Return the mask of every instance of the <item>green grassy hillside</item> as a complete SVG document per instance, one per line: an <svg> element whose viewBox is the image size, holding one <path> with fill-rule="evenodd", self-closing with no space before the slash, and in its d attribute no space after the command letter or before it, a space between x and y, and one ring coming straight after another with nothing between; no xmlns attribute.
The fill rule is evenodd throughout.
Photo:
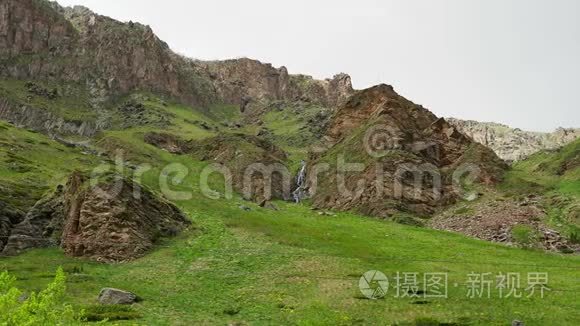
<svg viewBox="0 0 580 326"><path fill-rule="evenodd" d="M277 203L281 211L272 212L237 198L231 201L209 199L200 194L198 177L205 164L187 156L174 155L144 143L142 134L152 128L142 126L108 131L95 140L95 145L102 150L121 148L127 153L128 166L148 162L153 168L143 176L142 183L159 190L159 176L166 163L180 163L188 168L188 176L178 184L171 184L172 191L188 191L192 198L175 202L201 227L159 244L154 253L130 263L107 265L66 257L57 249L34 250L18 257L0 258L0 270L5 269L17 276L19 285L26 290L39 290L47 284L59 265L69 273L67 299L77 307L93 311L98 291L103 287L116 287L133 291L144 299L130 309L142 317L127 323L155 325L214 324L336 324L340 325L369 324L433 325L439 323L463 325L505 325L516 319L525 321L526 325L575 325L580 319L580 288L577 281L580 276L580 258L511 248L443 232L380 221L349 213L319 214L305 205ZM88 169L104 162L77 149L66 148L44 136L2 124L0 134L3 152L1 180L24 186L26 178L43 184L38 193L58 182L73 168ZM448 298L394 298L395 291L392 287L383 300L367 300L359 291L359 277L368 270L381 270L393 284L397 272L418 272L421 278L424 273L440 272L448 275ZM468 273L521 273L523 286L528 272L548 272L550 289L545 298L499 298L498 289L492 289L492 297L467 299ZM202 137L207 131L189 124L184 128L176 124L169 127L175 133L181 131L191 137ZM183 121L204 118L183 108L171 106L165 108ZM23 164L31 169L11 170L10 153L27 160ZM126 315L126 309L111 308L110 317ZM251 211L240 210L239 205L249 206Z"/></svg>

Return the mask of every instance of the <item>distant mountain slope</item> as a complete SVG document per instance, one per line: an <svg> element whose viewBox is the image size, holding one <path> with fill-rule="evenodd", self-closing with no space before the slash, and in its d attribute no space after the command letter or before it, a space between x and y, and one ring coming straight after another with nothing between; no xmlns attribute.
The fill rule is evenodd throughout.
<svg viewBox="0 0 580 326"><path fill-rule="evenodd" d="M448 121L464 133L472 138L476 141L489 147L494 150L499 157L507 161L519 161L539 151L547 149L556 149L569 143L580 137L580 129L576 128L559 128L555 131L551 133L534 132L524 131L517 128L512 128L502 124L486 122L480 122L469 120L464 120L449 118Z"/></svg>
<svg viewBox="0 0 580 326"><path fill-rule="evenodd" d="M516 164L515 168L526 171L529 176L530 181L538 182L538 178L546 178L552 181L551 184L561 191L568 192L580 196L580 138L556 150L544 150L534 154L522 161Z"/></svg>

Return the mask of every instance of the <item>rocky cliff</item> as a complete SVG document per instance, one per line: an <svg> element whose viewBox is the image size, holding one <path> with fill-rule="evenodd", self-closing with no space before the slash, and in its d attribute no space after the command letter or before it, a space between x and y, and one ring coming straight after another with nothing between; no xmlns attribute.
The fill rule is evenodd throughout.
<svg viewBox="0 0 580 326"><path fill-rule="evenodd" d="M212 100L211 84L201 77L196 68L195 64L174 54L165 43L158 39L149 27L134 23L123 24L109 18L95 14L83 7L63 8L54 3L41 0L3 0L0 6L0 17L4 17L0 30L0 76L24 79L43 79L72 81L87 85L95 99L104 99L109 95L128 92L137 89L144 89L169 95L192 104L202 104Z"/></svg>
<svg viewBox="0 0 580 326"><path fill-rule="evenodd" d="M545 149L555 149L563 146L571 142L580 137L580 129L574 128L559 128L555 131L551 133L534 132L524 131L517 128L511 128L505 125L496 123L480 122L469 120L464 120L449 118L449 122L474 140L494 150L498 156L507 161L518 161L526 158L532 154Z"/></svg>
<svg viewBox="0 0 580 326"><path fill-rule="evenodd" d="M146 26L134 22L122 23L94 13L83 7L64 8L55 3L42 0L1 0L0 6L0 77L24 79L40 79L74 81L87 86L96 104L112 96L139 90L145 90L163 94L178 99L187 104L195 106L208 106L213 103L239 104L243 107L251 101L305 99L329 106L340 104L353 92L348 75L340 74L331 79L319 81L306 76L290 76L285 68L275 68L270 65L247 59L205 62L186 58L176 54Z"/></svg>

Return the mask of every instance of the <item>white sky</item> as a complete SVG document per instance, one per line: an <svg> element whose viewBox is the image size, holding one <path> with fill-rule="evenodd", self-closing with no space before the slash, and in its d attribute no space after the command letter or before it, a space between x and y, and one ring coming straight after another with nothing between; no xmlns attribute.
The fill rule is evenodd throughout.
<svg viewBox="0 0 580 326"><path fill-rule="evenodd" d="M580 105L576 97L580 94L580 0L401 0L397 1L365 0L352 1L332 0L246 0L242 1L224 0L190 1L180 0L57 0L62 5L82 4L96 12L123 21L138 21L148 25L177 52L199 59L225 59L245 56L288 68L290 73L302 73L325 79L341 71L350 74L355 88L364 88L382 82L393 85L400 94L430 109L437 115L504 123L527 130L549 131L559 126L580 128Z"/></svg>

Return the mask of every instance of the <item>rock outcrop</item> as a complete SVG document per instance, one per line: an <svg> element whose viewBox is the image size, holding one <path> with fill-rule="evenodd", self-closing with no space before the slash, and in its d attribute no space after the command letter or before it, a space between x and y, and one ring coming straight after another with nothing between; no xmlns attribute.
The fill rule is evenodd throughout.
<svg viewBox="0 0 580 326"><path fill-rule="evenodd" d="M448 121L462 132L478 142L493 149L499 157L509 162L522 160L539 151L559 148L571 142L580 137L580 129L574 128L559 128L555 131L551 133L534 132L524 131L519 129L496 123L480 122L469 120L463 120L450 118Z"/></svg>
<svg viewBox="0 0 580 326"><path fill-rule="evenodd" d="M23 218L23 214L19 211L9 207L5 202L0 201L0 251L5 246L8 241L9 236L13 226L21 222Z"/></svg>
<svg viewBox="0 0 580 326"><path fill-rule="evenodd" d="M100 304L109 305L132 304L138 301L138 296L131 292L113 288L102 288L98 296L98 300Z"/></svg>
<svg viewBox="0 0 580 326"><path fill-rule="evenodd" d="M196 71L198 67L193 61L181 57L172 52L167 45L156 37L150 27L135 23L123 24L107 17L98 15L83 7L63 8L54 3L42 0L4 0L0 5L0 17L4 17L0 26L0 76L22 79L41 79L73 81L88 85L93 97L105 99L108 95L125 93L138 89L143 89L166 94L192 104L200 105L212 100L211 84Z"/></svg>
<svg viewBox="0 0 580 326"><path fill-rule="evenodd" d="M152 192L124 178L114 175L108 176L93 186L85 175L76 172L71 175L66 186L60 186L54 194L39 201L28 213L22 222L13 227L2 253L6 255L18 254L26 249L59 245L67 255L106 262L116 262L130 260L144 255L160 237L174 236L192 223L174 206L156 197Z"/></svg>
<svg viewBox="0 0 580 326"><path fill-rule="evenodd" d="M400 210L413 212L422 215L430 215L438 208L453 202L460 197L463 181L466 176L479 183L492 185L500 181L507 165L489 149L465 136L442 118L438 118L426 109L407 100L396 93L390 85L380 85L359 92L350 98L348 102L336 112L326 133L326 146L312 153L308 174L310 190L315 207L345 210L355 209L365 214L388 217ZM324 169L324 164L328 164L325 172L316 173L319 168ZM357 166L347 165L356 162Z"/></svg>

